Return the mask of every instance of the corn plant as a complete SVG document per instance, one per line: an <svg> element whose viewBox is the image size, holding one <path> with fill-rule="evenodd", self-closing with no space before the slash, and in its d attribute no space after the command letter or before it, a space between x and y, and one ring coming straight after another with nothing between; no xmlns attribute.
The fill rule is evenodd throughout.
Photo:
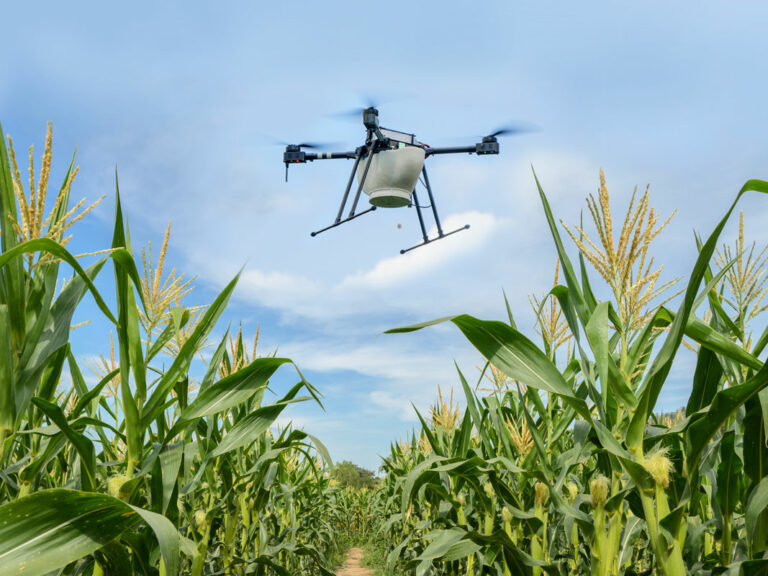
<svg viewBox="0 0 768 576"><path fill-rule="evenodd" d="M227 331L210 356L202 378L193 381L192 363L210 336L238 281L236 276L208 307L184 307L183 298L191 286L174 272L162 276L168 233L156 269L145 256L143 279L136 264L117 189L112 242L98 261L84 269L66 247L65 231L89 210L80 203L68 209L71 185L77 170L72 162L53 206L45 217L45 200L51 161L51 134L49 129L40 177L35 185L31 151L28 195L12 147L0 142L0 218L2 249L0 264L0 574L225 574L332 574L330 561L342 551L333 523L346 515L344 501L327 477L332 462L322 444L302 430L275 430L274 422L290 404L310 400L320 402L318 394L296 368L297 383L271 403L264 398L272 374L293 364L288 359L248 352L241 330L233 339ZM100 380L90 387L69 343L73 313L89 292L116 335L117 345L93 367ZM96 285L97 277L111 260L115 292L110 306ZM75 275L59 288L59 269L65 263ZM63 376L67 369L72 379L69 388Z"/></svg>
<svg viewBox="0 0 768 576"><path fill-rule="evenodd" d="M466 413L452 417L450 427L421 417L421 431L408 443L394 446L385 463L387 476L372 505L388 519L378 527L388 543L390 564L403 566L417 574L624 574L765 573L767 491L765 414L768 368L759 357L768 342L768 328L754 342L748 324L761 310L765 272L760 269L762 252L745 251L742 233L735 249L724 248L711 266L720 235L741 196L750 191L768 193L768 182L748 180L712 233L698 244L698 256L675 312L656 302L675 282L662 283L648 251L652 241L664 227L649 204L648 192L632 200L624 222L615 234L606 183L602 172L599 194L587 201L597 232L592 239L583 227L565 228L580 252L576 266L569 256L545 193L536 181L564 280L542 297L532 298L542 345L537 345L518 330L508 304L506 321L488 321L462 315L390 331L407 332L450 320L489 362L485 369L494 385L481 397L484 375L473 390L462 373L458 376L466 397ZM688 405L673 417L653 413L685 336L693 342L697 358ZM589 276L590 264L606 283L612 298L599 302ZM695 315L702 306L708 309L703 320Z"/></svg>

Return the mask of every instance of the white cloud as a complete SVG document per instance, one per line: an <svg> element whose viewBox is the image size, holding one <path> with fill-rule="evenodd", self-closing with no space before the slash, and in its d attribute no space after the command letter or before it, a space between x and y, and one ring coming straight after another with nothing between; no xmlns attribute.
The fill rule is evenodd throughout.
<svg viewBox="0 0 768 576"><path fill-rule="evenodd" d="M264 272L260 270L246 268L242 273L239 283L240 288L239 293L245 299L262 303L269 306L282 307L289 307L291 304L309 299L315 294L323 292L322 285L302 276L281 272Z"/></svg>
<svg viewBox="0 0 768 576"><path fill-rule="evenodd" d="M369 398L372 403L377 406L388 410L389 411L393 410L397 413L400 420L406 422L414 422L418 421L410 400L404 397L400 394L394 395L389 391L381 390L377 390L370 393Z"/></svg>
<svg viewBox="0 0 768 576"><path fill-rule="evenodd" d="M471 211L452 215L440 224L445 233L459 229L468 224L471 229L462 233L458 233L422 248L414 250L405 254L382 260L369 270L346 277L339 286L340 290L368 289L373 291L402 286L405 282L421 280L460 257L477 251L484 246L497 229L498 221L492 214ZM437 227L433 225L428 234L429 238L437 238Z"/></svg>
<svg viewBox="0 0 768 576"><path fill-rule="evenodd" d="M426 305L446 289L456 290L471 295L470 287L459 288L473 279L454 274L456 269L466 269L468 261L481 262L483 252L497 233L501 222L493 214L470 211L446 217L443 229L448 232L469 223L470 229L402 255L387 257L359 272L332 278L311 279L302 274L276 270L270 271L248 267L242 273L236 293L236 297L248 302L276 310L290 321L308 319L320 322L331 322L346 318L397 316L403 312L424 310ZM228 280L233 266L232 260L213 257L207 258L199 251L195 260L208 270L201 277L220 284ZM435 228L430 234L433 238L437 233Z"/></svg>
<svg viewBox="0 0 768 576"><path fill-rule="evenodd" d="M281 345L281 353L295 359L300 368L328 373L348 371L396 382L428 382L456 377L450 354L466 357L466 351L472 349L470 345L456 347L456 341L463 342L460 336L454 338L450 333L444 337L426 333L391 335L369 338L361 344L360 339L345 337L337 339L321 338L299 342L286 342Z"/></svg>

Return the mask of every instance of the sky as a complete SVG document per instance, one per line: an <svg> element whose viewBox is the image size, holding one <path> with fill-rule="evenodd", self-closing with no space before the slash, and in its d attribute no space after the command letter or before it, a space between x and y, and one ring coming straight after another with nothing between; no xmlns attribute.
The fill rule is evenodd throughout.
<svg viewBox="0 0 768 576"><path fill-rule="evenodd" d="M323 395L324 410L313 404L293 405L285 417L324 441L333 457L376 469L393 442L417 425L414 407L425 412L438 394L458 385L456 365L473 381L483 360L450 324L404 335L383 335L386 329L459 313L503 320L505 292L521 330L533 338L534 317L527 298L551 288L556 255L533 180L534 168L559 220L576 224L604 168L616 216L624 213L633 189L650 186L652 203L662 215L677 214L656 241L655 254L666 279L688 275L695 258L694 230L708 234L747 178L768 179L767 51L763 33L768 11L763 2L514 2L493 0L470 6L462 2L251 2L11 3L4 7L3 49L0 53L0 123L20 151L33 143L40 158L47 120L54 124L53 182L60 181L75 149L80 172L73 188L73 199L107 197L75 230L73 253L108 247L111 238L116 166L134 248L160 245L166 225L173 222L167 262L195 281L187 305L208 304L243 267L236 292L212 339L220 338L230 323L252 338L259 326L259 350L291 358ZM381 125L408 132L432 146L470 145L499 126L518 122L539 130L501 140L500 156L441 156L428 159L427 168L445 230L470 223L471 229L403 256L398 251L420 241L418 222L413 209L380 210L312 239L308 233L332 223L352 164L344 159L294 166L285 184L281 142L325 141L348 151L364 141L363 123L339 114L372 101L379 105ZM78 357L91 359L108 349L108 329L89 300L77 315L97 320L72 334ZM682 352L658 402L661 410L686 404L695 358ZM768 242L768 200L749 196L742 202L748 239ZM289 368L272 381L277 394L296 380ZM731 223L722 239L732 241L738 229Z"/></svg>

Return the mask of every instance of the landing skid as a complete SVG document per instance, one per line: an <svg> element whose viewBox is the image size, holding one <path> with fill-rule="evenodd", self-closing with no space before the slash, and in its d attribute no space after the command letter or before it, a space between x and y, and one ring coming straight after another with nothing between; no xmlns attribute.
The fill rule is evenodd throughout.
<svg viewBox="0 0 768 576"><path fill-rule="evenodd" d="M469 223L467 225L447 233L440 233L437 237L430 239L425 237L424 241L421 243L406 249L401 249L399 254L404 254L422 246L432 243L449 236L462 231L470 228Z"/></svg>
<svg viewBox="0 0 768 576"><path fill-rule="evenodd" d="M421 206L420 206L416 190L413 191L413 200L412 204L416 209L423 238L423 242L409 248L400 250L400 254L404 254L417 248L434 242L461 231L469 229L469 224L444 234L437 211L429 179L426 171L426 167L423 167L422 172L424 179L423 184L427 191L430 201L430 205L438 232L437 237L430 239L427 233Z"/></svg>
<svg viewBox="0 0 768 576"><path fill-rule="evenodd" d="M375 211L377 207L374 206L364 211L354 214L342 220L337 220L332 224L328 226L317 231L311 232L311 237L314 237L319 234L326 231L364 215L370 212Z"/></svg>

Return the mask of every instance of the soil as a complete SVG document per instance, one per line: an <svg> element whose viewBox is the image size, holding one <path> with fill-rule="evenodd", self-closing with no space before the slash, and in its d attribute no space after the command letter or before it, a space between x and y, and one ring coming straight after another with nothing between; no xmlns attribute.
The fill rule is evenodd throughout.
<svg viewBox="0 0 768 576"><path fill-rule="evenodd" d="M346 561L342 567L336 572L336 576L373 576L373 571L360 565L364 554L361 548L351 548L348 552Z"/></svg>

